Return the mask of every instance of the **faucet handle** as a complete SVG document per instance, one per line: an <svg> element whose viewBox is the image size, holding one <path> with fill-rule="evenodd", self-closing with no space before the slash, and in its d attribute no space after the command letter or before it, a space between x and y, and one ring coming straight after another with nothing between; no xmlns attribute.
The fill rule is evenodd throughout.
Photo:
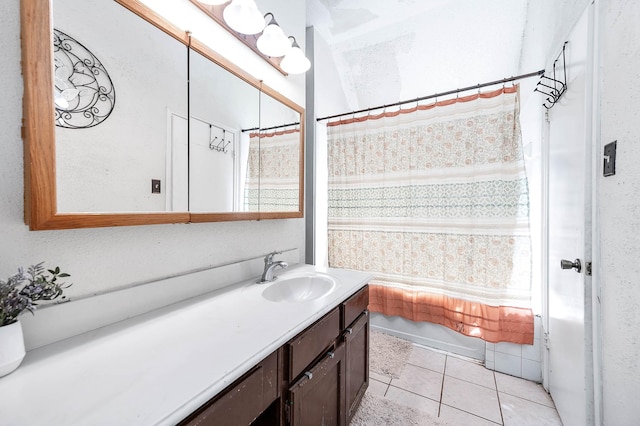
<svg viewBox="0 0 640 426"><path fill-rule="evenodd" d="M282 254L282 251L273 251L265 256L264 260L265 264L269 264L272 263L273 258L275 255Z"/></svg>

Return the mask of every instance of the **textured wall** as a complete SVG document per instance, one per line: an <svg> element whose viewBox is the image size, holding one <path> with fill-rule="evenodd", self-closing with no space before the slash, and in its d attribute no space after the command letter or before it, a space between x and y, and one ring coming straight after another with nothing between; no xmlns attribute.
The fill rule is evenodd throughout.
<svg viewBox="0 0 640 426"><path fill-rule="evenodd" d="M547 65L549 60L553 60L561 49L562 45L588 5L593 0L528 0L526 14L527 18L523 35L523 40L520 61L520 73L529 72L541 69Z"/></svg>
<svg viewBox="0 0 640 426"><path fill-rule="evenodd" d="M615 176L605 178L599 173L597 188L599 199L597 211L601 225L600 242L601 258L596 266L600 271L601 281L602 325L603 382L604 416L606 425L626 425L637 424L640 413L640 406L637 401L640 393L640 335L637 328L640 323L640 265L637 258L640 251L640 155L640 146L637 139L640 134L640 51L640 3L626 0L600 0L601 27L601 143L597 150L598 156L602 155L602 146L617 139L617 170Z"/></svg>
<svg viewBox="0 0 640 426"><path fill-rule="evenodd" d="M20 65L19 0L5 0L0 3L0 36L3 54L0 60L0 73L3 77L3 92L0 98L0 127L1 131L0 154L3 164L0 168L0 272L4 278L15 272L17 267L44 260L50 265L58 264L72 274L73 286L67 291L71 297L88 295L143 281L159 278L182 272L254 257L275 249L299 248L304 260L304 219L197 224L189 224L30 232L23 221L23 150L20 130L22 113L22 82ZM300 44L304 45L304 22L305 10L303 6L287 7L290 13L297 13L298 32L301 36ZM304 78L295 80L297 100L304 99ZM280 83L289 88L291 82ZM145 302L132 300L133 304Z"/></svg>
<svg viewBox="0 0 640 426"><path fill-rule="evenodd" d="M341 86L349 108L344 109L342 97L337 97L332 105L332 91L322 89L317 100L320 116L383 105L517 75L527 0L498 0L486 1L464 0L441 0L402 2L373 2L366 0L354 0L347 2L337 2L326 0L308 0L308 23L313 24L319 38L324 39L331 47L318 63L325 68L334 64L338 71L330 86Z"/></svg>

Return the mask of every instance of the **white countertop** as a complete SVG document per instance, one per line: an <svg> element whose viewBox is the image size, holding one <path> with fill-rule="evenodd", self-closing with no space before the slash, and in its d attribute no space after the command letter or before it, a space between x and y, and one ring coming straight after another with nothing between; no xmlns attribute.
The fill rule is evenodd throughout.
<svg viewBox="0 0 640 426"><path fill-rule="evenodd" d="M372 278L368 273L303 265L276 274L283 277L291 273L318 271L330 274L339 281L337 288L327 296L313 301L293 303L267 301L261 294L269 284L259 285L254 280L241 283L131 319L30 351L19 368L7 376L0 378L0 426L71 425L175 425L245 373L252 367L358 290Z"/></svg>

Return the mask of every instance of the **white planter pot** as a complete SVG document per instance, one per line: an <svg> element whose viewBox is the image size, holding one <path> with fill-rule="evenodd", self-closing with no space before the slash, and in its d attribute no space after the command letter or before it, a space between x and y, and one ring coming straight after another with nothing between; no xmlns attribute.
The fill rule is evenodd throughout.
<svg viewBox="0 0 640 426"><path fill-rule="evenodd" d="M0 377L7 375L16 369L22 361L25 355L25 349L22 328L20 321L13 322L15 323L0 327Z"/></svg>

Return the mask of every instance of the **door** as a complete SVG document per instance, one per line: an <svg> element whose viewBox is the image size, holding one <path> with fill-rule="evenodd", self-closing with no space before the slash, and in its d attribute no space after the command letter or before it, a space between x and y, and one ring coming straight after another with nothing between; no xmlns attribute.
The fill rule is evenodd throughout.
<svg viewBox="0 0 640 426"><path fill-rule="evenodd" d="M171 112L168 112L169 131L170 139L167 145L168 150L167 155L166 188L161 190L166 194L166 211L183 212L188 211L188 136L187 119Z"/></svg>
<svg viewBox="0 0 640 426"><path fill-rule="evenodd" d="M591 13L593 6L589 6L570 35L565 52L568 89L548 114L549 136L549 184L548 209L549 213L548 286L548 388L565 426L592 424L593 389L591 372L591 334L590 323L591 313L590 278L585 275L585 261L591 261L591 148L592 72L589 66L593 57ZM575 269L561 269L561 259L573 262L578 258L581 264L580 272ZM562 70L562 54L556 66Z"/></svg>

